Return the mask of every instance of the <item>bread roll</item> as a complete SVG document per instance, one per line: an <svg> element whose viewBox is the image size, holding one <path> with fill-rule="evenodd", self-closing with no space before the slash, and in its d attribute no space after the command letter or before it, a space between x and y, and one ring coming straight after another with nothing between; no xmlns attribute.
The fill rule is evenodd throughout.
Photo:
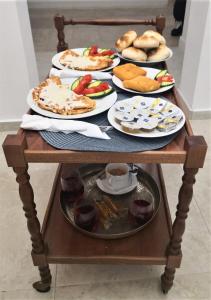
<svg viewBox="0 0 211 300"><path fill-rule="evenodd" d="M113 70L113 74L120 79L123 80L131 79L136 77L140 75L144 76L146 75L146 71L143 69L133 64L129 63L127 64L121 65L114 68Z"/></svg>
<svg viewBox="0 0 211 300"><path fill-rule="evenodd" d="M134 41L133 43L134 47L139 48L147 49L154 48L158 48L159 46L159 39L158 41L155 37L143 36L144 35L137 37Z"/></svg>
<svg viewBox="0 0 211 300"><path fill-rule="evenodd" d="M144 32L143 35L143 36L154 37L158 40L160 44L166 44L166 41L164 37L159 33L155 31L151 30L148 30Z"/></svg>
<svg viewBox="0 0 211 300"><path fill-rule="evenodd" d="M136 38L137 37L137 33L134 31L129 31L127 32L121 37L117 40L115 45L117 50L120 52L124 49L130 46Z"/></svg>
<svg viewBox="0 0 211 300"><path fill-rule="evenodd" d="M148 53L148 57L147 60L150 61L158 61L165 60L170 54L170 49L165 45L160 45L159 48L152 50L151 49Z"/></svg>
<svg viewBox="0 0 211 300"><path fill-rule="evenodd" d="M143 50L135 48L136 47L129 47L127 48L122 51L122 55L123 57L138 61L145 61L147 60L147 56L145 52Z"/></svg>

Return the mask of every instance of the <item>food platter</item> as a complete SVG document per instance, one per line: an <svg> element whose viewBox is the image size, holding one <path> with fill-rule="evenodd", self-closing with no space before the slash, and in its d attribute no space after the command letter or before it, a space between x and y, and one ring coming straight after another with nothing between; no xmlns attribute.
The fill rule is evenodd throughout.
<svg viewBox="0 0 211 300"><path fill-rule="evenodd" d="M56 67L61 70L66 69L66 67L60 63L60 59L64 52L65 51L61 52L60 52L54 55L52 59L52 64ZM112 69L117 66L120 62L120 58L119 57L115 57L113 60L113 64L110 66L106 68L97 71L107 71ZM84 54L83 53L86 48L76 48L74 49L70 49L72 50L80 55ZM96 71L88 71L92 73ZM73 70L76 72L77 72L77 70Z"/></svg>
<svg viewBox="0 0 211 300"><path fill-rule="evenodd" d="M169 48L170 53L168 57L165 59L158 60L152 61L145 61L135 60L123 57L121 53L119 52L117 52L118 56L123 60L134 63L137 63L143 65L152 65L157 63L161 63L161 62L169 60L171 57L172 59L173 53L173 51Z"/></svg>
<svg viewBox="0 0 211 300"><path fill-rule="evenodd" d="M70 224L83 233L90 236L95 238L106 239L117 239L125 237L130 236L141 230L145 227L151 222L152 222L158 212L159 208L160 200L160 195L158 187L154 180L150 175L140 168L138 168L137 178L138 180L137 188L129 193L122 195L112 195L112 200L115 205L119 208L121 212L121 216L117 219L112 221L112 225L106 229L98 222L94 229L90 231L83 229L76 224L74 220L74 206L69 204L62 196L61 192L60 203L61 211L64 216ZM86 198L90 201L96 201L100 202L106 194L101 191L97 186L96 181L100 174L102 175L104 168L99 169L99 166L87 165L80 170L83 181L85 186L86 194ZM128 217L128 207L131 200L135 197L139 197L147 199L153 202L153 213L150 219L145 223L141 225L134 225Z"/></svg>
<svg viewBox="0 0 211 300"><path fill-rule="evenodd" d="M63 119L79 119L88 117L96 115L101 113L107 110L116 102L117 98L117 93L114 91L110 94L104 97L97 99L96 100L96 108L93 110L85 113L74 115L63 115L59 114L40 108L33 100L32 95L32 91L34 90L30 90L27 97L27 102L30 107L36 112L44 116L52 118ZM70 84L70 85L74 82L76 78L65 78L61 80L63 84Z"/></svg>
<svg viewBox="0 0 211 300"><path fill-rule="evenodd" d="M164 87L162 87L154 91L148 92L142 92L130 89L124 87L123 84L122 80L117 77L118 76L113 75L112 78L113 83L119 88L128 92L139 94L156 94L165 92L172 88L174 86L175 82L171 85ZM154 68L144 67L141 69L143 69L147 72L146 77L153 79L155 78L155 77L161 70Z"/></svg>
<svg viewBox="0 0 211 300"><path fill-rule="evenodd" d="M184 126L185 122L185 116L181 109L175 105L170 102L165 98L163 97L159 99L162 99L166 104L170 104L174 107L173 108L177 109L181 117L181 119L177 125L173 130L165 132L160 131L156 128L151 131L148 132L144 131L140 131L140 133L134 133L128 132L123 130L121 125L117 122L115 117L116 111L115 105L110 108L108 112L108 120L111 125L117 130L125 134L142 138L157 138L167 136L177 132L178 131ZM129 101L133 102L135 97L127 99L117 102L117 103L121 102L121 104L131 102ZM154 101L156 98L147 97L140 96L141 98Z"/></svg>

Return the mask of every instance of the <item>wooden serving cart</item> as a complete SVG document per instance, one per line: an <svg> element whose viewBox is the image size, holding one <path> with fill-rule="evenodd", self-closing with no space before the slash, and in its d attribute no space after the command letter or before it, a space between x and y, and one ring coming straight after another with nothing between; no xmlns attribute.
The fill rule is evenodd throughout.
<svg viewBox="0 0 211 300"><path fill-rule="evenodd" d="M194 136L189 122L186 115L186 124L173 141L162 149L151 151L126 153L108 152L89 152L62 150L56 149L46 143L37 132L19 129L16 135L8 135L3 143L3 147L8 166L13 168L19 187L19 192L26 218L28 228L32 243L32 261L39 269L41 280L33 284L34 289L44 293L50 289L51 279L49 264L89 263L136 264L165 265L165 270L161 277L161 284L162 290L165 294L172 287L176 268L180 267L182 256L181 248L182 238L185 228L185 221L187 217L193 192L193 186L198 169L203 167L207 148L207 144L202 136ZM66 221L60 210L59 203L61 187L60 182L61 171L64 164L74 165L85 163L97 164L111 162L138 163L145 164L145 169L155 180L160 190L161 198L159 210L154 220L142 230L130 237L114 240L96 239L85 235L78 231ZM28 163L59 163L42 227L37 217L33 189L30 183L30 177L28 173ZM166 163L170 164L183 164L184 174L182 178L182 184L179 192L176 216L172 224L161 166ZM58 17L57 22L59 42L58 47L60 51L67 47L63 33L64 25L71 24ZM163 95L184 111L184 104L174 87L173 89ZM164 27L164 20L158 18L158 22L148 21L142 24L156 25L160 33ZM110 24L110 20L105 20L106 25ZM164 63L159 68L167 68ZM124 24L132 24L125 21Z"/></svg>
<svg viewBox="0 0 211 300"><path fill-rule="evenodd" d="M185 228L185 221L187 217L193 192L193 186L198 169L203 167L207 148L206 142L202 136L194 136L187 118L185 126L171 143L160 150L130 153L98 152L86 152L63 150L57 150L46 143L37 132L19 129L16 135L8 135L3 143L3 147L8 166L12 167L17 176L16 180L19 185L19 192L22 202L32 243L32 261L39 269L41 280L33 284L34 289L43 292L50 290L51 278L49 263L55 264L60 263L116 263L165 265L165 270L161 278L162 291L166 294L173 284L175 269L180 267L182 256L181 248L182 238ZM61 171L63 164L98 163L108 163L111 162L138 163L145 163L145 170L150 173L155 180L160 190L161 200L159 211L153 222L141 231L130 237L117 240L107 240L91 238L79 232L66 221L59 208L59 200L61 188L60 183ZM37 215L33 192L28 171L28 163L59 163L43 224L41 228ZM184 174L182 178L182 185L179 192L176 217L172 225L161 167L163 163L184 164ZM182 109L183 104L174 87L173 90L164 95Z"/></svg>

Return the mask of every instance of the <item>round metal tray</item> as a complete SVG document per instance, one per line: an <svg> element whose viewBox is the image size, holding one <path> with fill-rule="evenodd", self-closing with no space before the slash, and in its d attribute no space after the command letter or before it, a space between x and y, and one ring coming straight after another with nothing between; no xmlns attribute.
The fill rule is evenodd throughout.
<svg viewBox="0 0 211 300"><path fill-rule="evenodd" d="M149 174L139 167L137 174L138 184L136 188L132 191L126 194L120 195L110 195L103 192L97 187L96 183L96 179L103 175L105 165L84 165L79 170L85 186L85 196L87 200L94 201L101 201L104 195L108 195L112 202L122 209L123 213L120 218L116 219L111 222L112 224L109 229L106 229L100 224L91 232L83 229L76 225L74 221L73 206L71 206L66 202L62 196L62 191L60 198L60 204L61 210L64 216L76 229L85 234L96 238L107 239L117 239L130 236L141 230L149 224L154 218L158 211L160 202L160 195L158 187L153 178ZM152 216L150 220L143 225L139 226L132 224L128 218L128 206L131 199L135 195L145 198L150 198L153 202L154 211Z"/></svg>

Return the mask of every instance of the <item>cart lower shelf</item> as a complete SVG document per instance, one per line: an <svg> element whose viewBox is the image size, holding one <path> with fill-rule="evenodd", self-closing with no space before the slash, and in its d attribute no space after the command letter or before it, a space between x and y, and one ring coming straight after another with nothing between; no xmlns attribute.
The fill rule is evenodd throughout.
<svg viewBox="0 0 211 300"><path fill-rule="evenodd" d="M172 226L165 189L162 173L160 165L150 164L144 165L144 169L151 174L160 189L161 199L159 210L154 220L142 230L131 237L115 240L110 240L96 239L85 235L76 230L73 226L66 221L60 210L60 191L61 189L60 182L61 166L56 175L48 207L44 221L42 231L44 241L47 246L47 251L46 256L49 263L124 263L134 263L160 265L166 264L167 261L166 250L170 240Z"/></svg>

